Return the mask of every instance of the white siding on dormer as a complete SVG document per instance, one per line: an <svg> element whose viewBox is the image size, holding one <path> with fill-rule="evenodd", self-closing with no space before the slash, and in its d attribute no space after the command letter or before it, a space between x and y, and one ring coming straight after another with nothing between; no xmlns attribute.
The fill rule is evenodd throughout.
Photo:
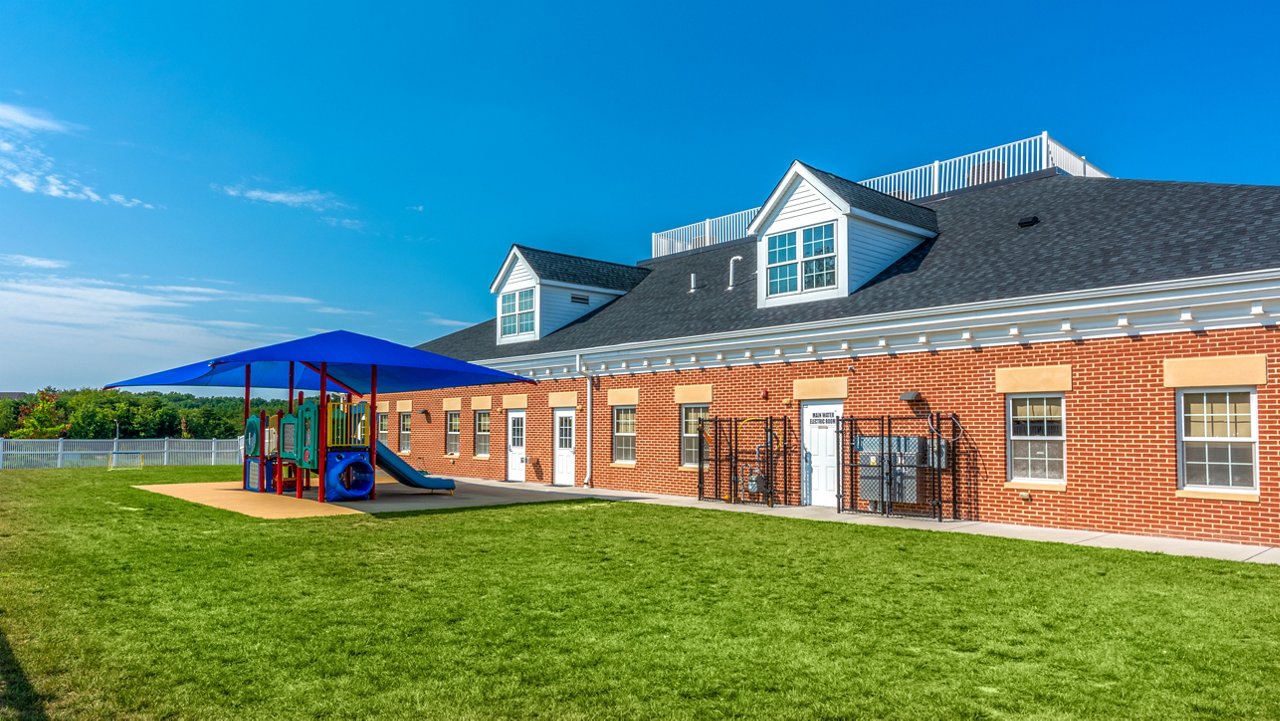
<svg viewBox="0 0 1280 721"><path fill-rule="evenodd" d="M576 290L544 284L541 289L540 300L540 333L543 337L616 298L617 296L595 291ZM574 295L587 296L589 300L588 304L573 303L571 299Z"/></svg>
<svg viewBox="0 0 1280 721"><path fill-rule="evenodd" d="M511 290L531 287L535 284L536 278L528 264L521 258L517 257L512 267L508 273L501 286L500 293Z"/></svg>
<svg viewBox="0 0 1280 721"><path fill-rule="evenodd" d="M817 224L838 216L838 210L806 180L801 179L788 195L769 226L780 229L789 229Z"/></svg>
<svg viewBox="0 0 1280 721"><path fill-rule="evenodd" d="M916 235L858 218L848 218L848 254L849 290L853 292L912 250L922 239Z"/></svg>

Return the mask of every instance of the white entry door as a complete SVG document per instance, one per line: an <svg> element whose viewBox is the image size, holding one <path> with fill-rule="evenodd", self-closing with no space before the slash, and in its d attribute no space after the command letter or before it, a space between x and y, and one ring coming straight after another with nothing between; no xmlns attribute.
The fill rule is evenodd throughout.
<svg viewBox="0 0 1280 721"><path fill-rule="evenodd" d="M525 410L508 410L507 415L507 479L511 481L525 481L526 456L525 421Z"/></svg>
<svg viewBox="0 0 1280 721"><path fill-rule="evenodd" d="M839 458L837 436L837 425L842 414L842 402L810 402L802 404L802 449L804 494L809 505L835 507L837 503L838 468Z"/></svg>
<svg viewBox="0 0 1280 721"><path fill-rule="evenodd" d="M554 467L554 485L574 486L575 466L575 409L554 409L553 419L555 438Z"/></svg>

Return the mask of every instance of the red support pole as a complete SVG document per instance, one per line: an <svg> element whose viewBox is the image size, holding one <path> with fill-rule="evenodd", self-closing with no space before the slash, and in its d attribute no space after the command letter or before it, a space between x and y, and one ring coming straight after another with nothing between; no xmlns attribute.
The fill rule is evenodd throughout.
<svg viewBox="0 0 1280 721"><path fill-rule="evenodd" d="M320 389L318 443L317 473L318 477L318 485L317 500L321 503L325 503L325 476L326 468L328 419L327 362L322 362L320 366Z"/></svg>
<svg viewBox="0 0 1280 721"><path fill-rule="evenodd" d="M251 378L251 366L246 363L245 370L244 399L243 408L243 422L247 423L250 413L250 400Z"/></svg>
<svg viewBox="0 0 1280 721"><path fill-rule="evenodd" d="M266 442L267 428L265 411L260 411L259 416L259 424L258 483L258 492L261 493L265 491L265 478Z"/></svg>
<svg viewBox="0 0 1280 721"><path fill-rule="evenodd" d="M288 394L287 398L288 406L288 413L292 414L294 410L294 396L295 374L295 363L291 360L289 364L288 381Z"/></svg>
<svg viewBox="0 0 1280 721"><path fill-rule="evenodd" d="M370 500L376 500L377 456L376 414L377 402L377 364L372 364L371 369L371 381L369 405L365 417L369 439L370 466L374 468L374 477L375 481L370 491Z"/></svg>

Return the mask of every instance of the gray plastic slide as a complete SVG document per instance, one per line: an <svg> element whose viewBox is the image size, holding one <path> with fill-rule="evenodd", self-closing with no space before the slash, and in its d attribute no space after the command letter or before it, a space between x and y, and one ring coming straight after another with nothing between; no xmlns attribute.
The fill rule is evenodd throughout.
<svg viewBox="0 0 1280 721"><path fill-rule="evenodd" d="M389 448L379 441L377 445L376 465L386 472L398 482L404 485L425 490L447 490L451 492L455 489L455 483L451 479L428 476L425 472L414 469Z"/></svg>

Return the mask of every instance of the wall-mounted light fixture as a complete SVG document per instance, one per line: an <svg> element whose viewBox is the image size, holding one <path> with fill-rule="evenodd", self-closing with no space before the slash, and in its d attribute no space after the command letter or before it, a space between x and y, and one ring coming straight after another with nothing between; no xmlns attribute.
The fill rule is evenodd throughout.
<svg viewBox="0 0 1280 721"><path fill-rule="evenodd" d="M901 394L900 396L900 400L909 402L921 400L921 394L917 391L909 391Z"/></svg>
<svg viewBox="0 0 1280 721"><path fill-rule="evenodd" d="M429 410L425 408L421 410L421 414L423 415L426 422L431 424L431 415Z"/></svg>

